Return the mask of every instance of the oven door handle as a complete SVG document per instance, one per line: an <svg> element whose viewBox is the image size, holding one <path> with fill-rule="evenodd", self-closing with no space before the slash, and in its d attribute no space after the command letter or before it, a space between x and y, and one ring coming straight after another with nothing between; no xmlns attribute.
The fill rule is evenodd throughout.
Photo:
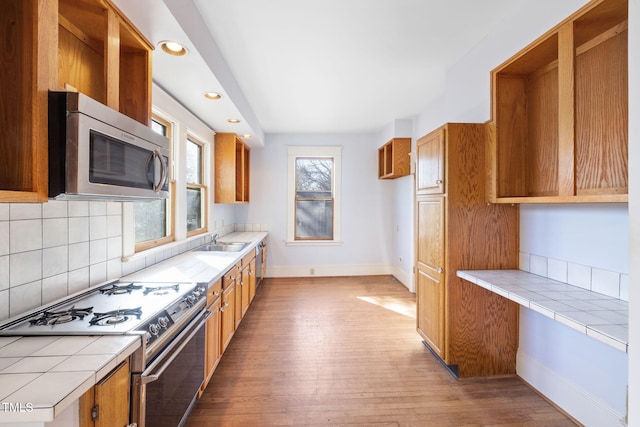
<svg viewBox="0 0 640 427"><path fill-rule="evenodd" d="M169 357L165 358L160 357L149 366L140 376L141 384L147 384L153 382L159 379L162 374L169 366L177 356L206 322L212 314L209 310L206 310L190 323L190 325L183 330L163 352L164 353L169 353ZM163 364L158 368L159 363ZM196 326L192 325L197 322Z"/></svg>

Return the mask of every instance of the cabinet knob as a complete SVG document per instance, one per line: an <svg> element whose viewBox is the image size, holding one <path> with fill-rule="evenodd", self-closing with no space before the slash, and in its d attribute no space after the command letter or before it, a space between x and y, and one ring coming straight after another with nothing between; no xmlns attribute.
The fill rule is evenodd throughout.
<svg viewBox="0 0 640 427"><path fill-rule="evenodd" d="M224 302L224 307L228 307L229 306L229 302L227 301Z"/></svg>
<svg viewBox="0 0 640 427"><path fill-rule="evenodd" d="M440 267L436 270L438 273L442 273L443 271L444 270Z"/></svg>
<svg viewBox="0 0 640 427"><path fill-rule="evenodd" d="M220 310L222 312L226 311L225 310L225 307L221 307Z"/></svg>
<svg viewBox="0 0 640 427"><path fill-rule="evenodd" d="M442 184L443 182L443 180L439 179L437 181L436 179L436 184Z"/></svg>

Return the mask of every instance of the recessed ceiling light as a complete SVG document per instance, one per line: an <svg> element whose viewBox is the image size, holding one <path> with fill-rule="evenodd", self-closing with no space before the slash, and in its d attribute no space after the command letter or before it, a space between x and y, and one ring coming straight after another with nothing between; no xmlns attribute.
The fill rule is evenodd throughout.
<svg viewBox="0 0 640 427"><path fill-rule="evenodd" d="M207 92L204 94L205 98L212 100L218 100L222 98L222 96L220 93L214 92Z"/></svg>
<svg viewBox="0 0 640 427"><path fill-rule="evenodd" d="M241 123L240 122L240 120L238 119L227 119L228 123L235 124Z"/></svg>
<svg viewBox="0 0 640 427"><path fill-rule="evenodd" d="M243 133L242 138L248 139L252 138L252 135L248 134L244 134Z"/></svg>
<svg viewBox="0 0 640 427"><path fill-rule="evenodd" d="M187 54L187 49L181 44L174 41L166 40L159 43L160 48L166 53L175 56L183 56Z"/></svg>

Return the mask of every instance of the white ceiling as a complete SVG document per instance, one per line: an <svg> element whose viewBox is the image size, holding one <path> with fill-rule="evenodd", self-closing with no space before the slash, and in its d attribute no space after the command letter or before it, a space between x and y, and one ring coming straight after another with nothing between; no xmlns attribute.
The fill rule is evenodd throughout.
<svg viewBox="0 0 640 427"><path fill-rule="evenodd" d="M162 0L114 0L116 4L153 43L168 39L184 42L191 52L184 58L169 57L159 49L154 50L153 80L216 131L229 131L255 134L249 145L263 145L264 133L325 133L376 132L395 120L415 116L444 94L447 69L478 43L499 21L512 14L526 0L329 0L317 1L287 0ZM204 99L202 93L210 90L224 93L223 100L214 102ZM242 119L241 125L229 125L226 120L233 117Z"/></svg>

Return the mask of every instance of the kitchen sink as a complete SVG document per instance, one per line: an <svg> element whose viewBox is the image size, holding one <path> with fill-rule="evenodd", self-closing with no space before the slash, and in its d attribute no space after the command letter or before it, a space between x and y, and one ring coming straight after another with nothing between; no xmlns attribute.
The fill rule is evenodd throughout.
<svg viewBox="0 0 640 427"><path fill-rule="evenodd" d="M196 251L223 252L239 252L245 248L250 244L247 242L218 242L214 244L208 244L200 247L196 249Z"/></svg>

